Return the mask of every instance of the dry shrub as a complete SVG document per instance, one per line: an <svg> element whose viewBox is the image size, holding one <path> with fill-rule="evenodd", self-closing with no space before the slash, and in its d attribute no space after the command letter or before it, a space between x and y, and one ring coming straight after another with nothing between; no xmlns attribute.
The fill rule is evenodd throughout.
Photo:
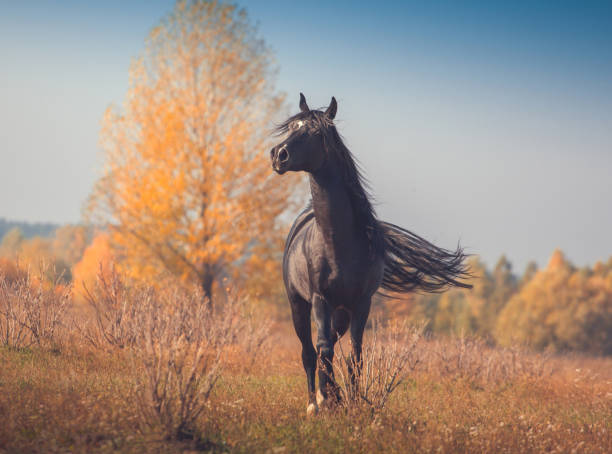
<svg viewBox="0 0 612 454"><path fill-rule="evenodd" d="M423 327L414 327L405 323L383 326L379 321L375 321L363 346L361 372L357 369L350 354L346 354L342 342L338 342L339 361L334 362L334 370L339 388L342 405L349 409L362 408L364 405L373 412L377 412L383 409L392 393L403 383L410 373L414 371L420 361L418 345L423 333ZM351 375L351 369L357 371L353 379Z"/></svg>
<svg viewBox="0 0 612 454"><path fill-rule="evenodd" d="M203 302L200 294L177 294L167 300L155 298L145 299L148 304L142 318L143 326L143 346L135 350L136 357L144 364L145 374L137 379L138 385L138 401L145 425L155 428L160 427L167 438L182 438L193 434L196 421L205 410L207 400L219 376L222 348L230 342L235 334L232 317L215 317Z"/></svg>
<svg viewBox="0 0 612 454"><path fill-rule="evenodd" d="M28 270L26 269L14 260L8 257L0 257L0 275L2 275L4 281L11 283L27 276Z"/></svg>
<svg viewBox="0 0 612 454"><path fill-rule="evenodd" d="M224 350L224 364L234 373L253 374L256 369L263 370L268 373L268 363L262 363L261 353L269 348L271 340L270 332L272 323L268 312L260 311L261 307L255 305L246 297L227 287L226 301L223 305L225 316L233 314L235 326L235 334L231 342Z"/></svg>
<svg viewBox="0 0 612 454"><path fill-rule="evenodd" d="M262 330L254 327L243 315L244 300L228 298L221 311L212 312L199 289L188 291L178 288L153 295L143 301L142 312L139 318L143 336L138 336L138 348L134 349L135 356L144 367L145 374L137 378L138 402L144 426L154 429L160 429L167 439L199 439L197 429L199 420L206 412L208 399L227 360L228 350L242 349L242 358L247 353L251 359L256 356L262 344Z"/></svg>
<svg viewBox="0 0 612 454"><path fill-rule="evenodd" d="M84 288L86 301L93 310L93 318L87 321L83 327L76 326L86 340L93 346L100 349L107 349L122 348L134 345L143 334L140 317L144 308L149 306L152 296L152 288L138 288L127 286L113 266L110 273L104 272L101 265L93 289Z"/></svg>
<svg viewBox="0 0 612 454"><path fill-rule="evenodd" d="M0 341L3 345L14 348L24 348L36 345L45 347L60 348L62 339L60 330L65 324L67 312L70 302L71 289L61 284L62 276L49 269L45 264L41 264L36 276L29 270L21 270L15 278L9 279L0 273ZM54 281L49 282L47 278L50 274L56 276Z"/></svg>
<svg viewBox="0 0 612 454"><path fill-rule="evenodd" d="M94 322L81 331L90 344L102 350L112 352L120 348L127 348L136 365L142 368L142 372L135 375L136 401L141 423L141 429L159 431L168 439L197 438L197 423L206 411L208 399L230 352L238 350L240 357L254 358L262 347L267 331L266 324L256 326L249 317L245 317L245 300L230 292L221 310L213 312L199 287L169 286L161 290L145 285L127 285L114 270L109 274L100 273L95 288L87 294L87 299L94 311Z"/></svg>
<svg viewBox="0 0 612 454"><path fill-rule="evenodd" d="M505 348L488 346L485 339L462 337L457 338L424 340L421 345L423 362L421 369L433 375L455 379L464 379L479 387L494 386L521 378L537 379L549 373L548 362L548 355L527 352L517 347Z"/></svg>
<svg viewBox="0 0 612 454"><path fill-rule="evenodd" d="M417 327L406 324L393 324L385 326L375 320L363 345L361 373L357 375L355 380L351 379L352 358L342 341L338 342L337 352L339 359L333 364L343 406L348 408L367 407L376 412L381 410L388 402L390 395L412 374L417 380L423 373L438 380L465 380L473 386L481 388L496 386L513 382L519 379L539 379L552 373L548 355L528 352L516 347L511 348L489 347L484 339L462 337L458 338L428 339L423 335L423 326Z"/></svg>

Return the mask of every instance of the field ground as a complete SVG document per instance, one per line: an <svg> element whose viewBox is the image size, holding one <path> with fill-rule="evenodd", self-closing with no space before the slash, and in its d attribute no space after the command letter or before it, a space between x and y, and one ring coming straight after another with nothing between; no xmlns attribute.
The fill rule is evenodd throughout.
<svg viewBox="0 0 612 454"><path fill-rule="evenodd" d="M502 357L481 344L469 346L452 340L421 341L423 360L392 395L384 410L374 412L364 405L325 411L312 418L306 418L305 380L301 365L298 343L288 329L283 329L262 352L258 361L253 365L243 353L228 353L229 360L196 426L197 433L185 440L167 440L153 426L143 430L143 415L137 402L138 391L134 378L145 372L124 348L109 354L83 345L72 345L60 350L33 348L17 350L4 347L0 351L0 452L192 452L196 451L262 453L317 452L322 453L369 452L509 452L612 453L612 360L576 356L547 358L523 353Z"/></svg>

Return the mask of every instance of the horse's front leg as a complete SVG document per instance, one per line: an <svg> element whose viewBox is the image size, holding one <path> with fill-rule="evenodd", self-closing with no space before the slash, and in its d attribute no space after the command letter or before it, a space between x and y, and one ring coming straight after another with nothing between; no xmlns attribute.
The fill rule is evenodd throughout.
<svg viewBox="0 0 612 454"><path fill-rule="evenodd" d="M329 401L329 398L337 399L338 395L338 390L334 378L333 366L334 346L337 335L332 330L332 316L333 310L329 304L321 295L314 294L312 304L314 311L315 322L317 326L317 352L319 361L317 401L319 407Z"/></svg>
<svg viewBox="0 0 612 454"><path fill-rule="evenodd" d="M290 293L289 298L291 305L293 322L296 333L302 345L302 361L307 380L308 394L307 415L315 415L318 411L315 394L316 352L312 343L311 324L311 304L296 293Z"/></svg>

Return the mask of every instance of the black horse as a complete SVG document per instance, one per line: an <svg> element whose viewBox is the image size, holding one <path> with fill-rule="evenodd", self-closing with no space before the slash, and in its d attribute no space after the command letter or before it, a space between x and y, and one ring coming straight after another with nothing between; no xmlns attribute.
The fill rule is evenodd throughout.
<svg viewBox="0 0 612 454"><path fill-rule="evenodd" d="M469 276L464 260L465 256L460 247L454 252L441 249L412 233L394 225L377 220L360 172L351 153L343 143L333 123L338 104L333 97L326 111L310 110L304 96L300 94L300 112L278 126L277 133L287 138L271 149L272 168L280 174L290 171L309 172L312 202L296 219L286 241L283 262L283 275L296 332L302 344L302 359L308 382L308 414L317 412L319 406L329 397L338 398L338 391L333 376L332 363L335 343L350 327L352 364L358 368L361 362L362 339L373 296L380 288L392 292L406 292L414 290L439 291L449 286L471 287L461 280ZM311 330L311 312L313 308L317 329L317 350L313 346ZM315 374L318 358L320 365L318 390L315 395Z"/></svg>

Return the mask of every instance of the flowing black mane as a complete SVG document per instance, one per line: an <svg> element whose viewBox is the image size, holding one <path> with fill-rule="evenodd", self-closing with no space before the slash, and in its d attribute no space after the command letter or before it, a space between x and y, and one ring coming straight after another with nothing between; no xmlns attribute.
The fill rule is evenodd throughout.
<svg viewBox="0 0 612 454"><path fill-rule="evenodd" d="M291 131L290 125L298 121L304 122L307 133L311 135L321 133L323 141L323 145L329 158L336 160L342 169L344 182L350 194L354 212L357 216L357 220L365 227L373 248L376 252L383 252L384 248L383 240L369 192L369 183L363 174L356 159L344 143L333 122L321 110L311 110L307 112L301 112L291 117L277 127L275 131L277 135L283 135Z"/></svg>

